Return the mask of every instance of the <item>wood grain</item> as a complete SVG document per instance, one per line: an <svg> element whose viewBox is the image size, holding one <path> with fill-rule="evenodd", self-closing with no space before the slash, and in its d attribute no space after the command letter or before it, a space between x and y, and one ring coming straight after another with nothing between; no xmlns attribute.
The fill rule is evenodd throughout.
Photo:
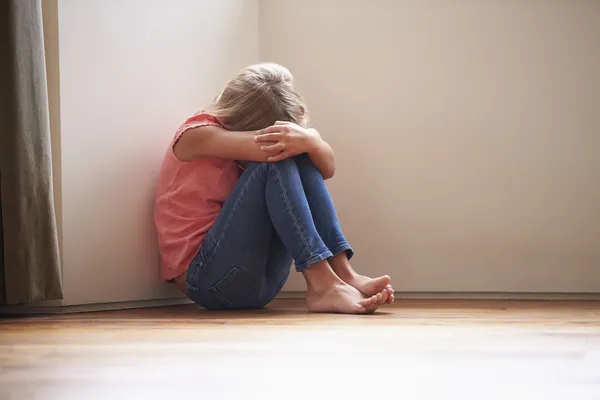
<svg viewBox="0 0 600 400"><path fill-rule="evenodd" d="M301 300L278 300L263 310L247 312L211 312L192 305L146 309L51 316L0 319L0 399L170 399L174 398L215 399L257 398L262 399L352 398L439 399L600 399L600 302L538 301L449 301L405 300L373 316L354 316L307 313Z"/></svg>

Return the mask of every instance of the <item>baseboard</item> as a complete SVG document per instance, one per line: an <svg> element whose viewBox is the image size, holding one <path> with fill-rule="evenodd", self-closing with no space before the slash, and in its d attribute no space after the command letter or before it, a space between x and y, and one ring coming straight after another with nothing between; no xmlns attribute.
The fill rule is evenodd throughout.
<svg viewBox="0 0 600 400"><path fill-rule="evenodd" d="M535 293L513 292L395 292L395 299L409 299L452 300L545 300L600 300L600 293ZM288 292L283 292L278 295L278 299L296 299L305 298L307 292L301 291L293 291Z"/></svg>
<svg viewBox="0 0 600 400"><path fill-rule="evenodd" d="M190 304L192 300L182 297L174 298L121 302L63 306L59 305L7 306L0 306L0 315L36 315L63 314L84 312L117 310ZM406 292L400 293L396 292L395 296L397 300L406 299L441 300L563 300L595 300L600 301L600 293L524 293L502 292ZM288 291L279 293L277 299L304 299L307 293L303 291Z"/></svg>
<svg viewBox="0 0 600 400"><path fill-rule="evenodd" d="M166 306L189 304L193 302L185 297L179 297L177 298L170 298L146 300L121 302L74 305L63 306L59 305L4 306L0 306L0 315L36 315L59 314L99 311L105 311Z"/></svg>

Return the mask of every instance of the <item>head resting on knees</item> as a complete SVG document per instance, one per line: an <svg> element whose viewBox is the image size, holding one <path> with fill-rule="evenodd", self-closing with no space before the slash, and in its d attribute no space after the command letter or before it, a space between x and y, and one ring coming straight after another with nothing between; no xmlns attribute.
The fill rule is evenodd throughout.
<svg viewBox="0 0 600 400"><path fill-rule="evenodd" d="M278 64L272 63L262 63L249 66L240 71L234 78L230 80L217 98L205 111L217 117L226 129L234 131L246 131L263 129L279 121L292 122L305 127L309 121L308 111L303 100L294 88L294 77L288 69Z"/></svg>

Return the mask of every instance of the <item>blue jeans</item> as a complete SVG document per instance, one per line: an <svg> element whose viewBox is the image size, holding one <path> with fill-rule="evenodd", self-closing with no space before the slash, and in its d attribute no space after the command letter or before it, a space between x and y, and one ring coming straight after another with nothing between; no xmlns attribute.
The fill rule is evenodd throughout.
<svg viewBox="0 0 600 400"><path fill-rule="evenodd" d="M200 250L189 266L187 280L188 295L194 302L208 309L234 309L257 308L266 305L278 294L288 277L292 260L297 271L302 271L314 264L346 251L349 259L354 253L341 230L332 200L319 171L305 154L275 163L251 163L238 181L205 239Z"/></svg>

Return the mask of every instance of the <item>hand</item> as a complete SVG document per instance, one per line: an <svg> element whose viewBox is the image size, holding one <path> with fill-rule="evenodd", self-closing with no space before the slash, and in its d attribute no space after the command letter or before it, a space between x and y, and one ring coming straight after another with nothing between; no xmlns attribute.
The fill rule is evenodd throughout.
<svg viewBox="0 0 600 400"><path fill-rule="evenodd" d="M309 153L316 148L320 137L316 130L304 128L294 123L281 121L278 121L273 125L257 132L254 141L261 144L261 150L269 154L268 162L275 162L304 153Z"/></svg>

